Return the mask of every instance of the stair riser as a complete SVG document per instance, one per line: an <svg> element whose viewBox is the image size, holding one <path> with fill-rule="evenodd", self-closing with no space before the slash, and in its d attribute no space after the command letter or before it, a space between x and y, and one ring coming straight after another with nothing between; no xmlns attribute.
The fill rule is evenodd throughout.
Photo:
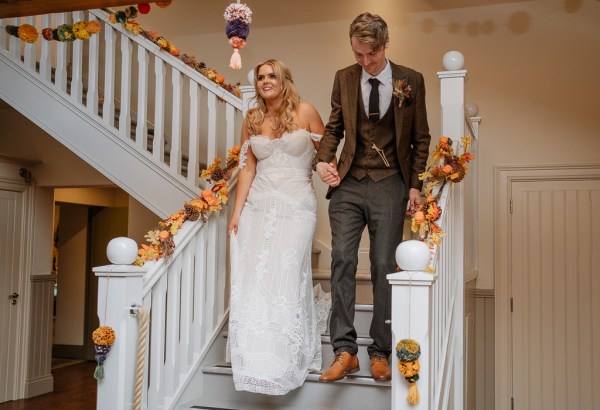
<svg viewBox="0 0 600 410"><path fill-rule="evenodd" d="M370 280L356 280L356 301L354 301L358 304L372 304L373 300L372 285ZM321 284L323 291L330 292L330 279L317 279L313 278L313 285Z"/></svg>
<svg viewBox="0 0 600 410"><path fill-rule="evenodd" d="M372 317L372 311L370 310L364 311L366 310L359 310L358 307L355 311L354 326L358 337L361 338L369 337L371 321ZM330 323L328 323L327 332L328 334L330 327Z"/></svg>
<svg viewBox="0 0 600 410"><path fill-rule="evenodd" d="M197 408L207 408L214 407L223 409L258 410L278 409L299 410L389 410L391 406L391 399L389 385L350 385L343 383L324 383L308 381L300 388L293 391L284 396L268 396L244 392L234 391L233 380L229 374L206 374L204 384L205 397L197 401ZM192 409L195 407L180 407L187 409Z"/></svg>

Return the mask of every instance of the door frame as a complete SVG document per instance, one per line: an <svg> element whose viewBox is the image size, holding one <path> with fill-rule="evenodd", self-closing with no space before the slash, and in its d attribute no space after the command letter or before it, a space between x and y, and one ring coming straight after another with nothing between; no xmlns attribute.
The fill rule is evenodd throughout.
<svg viewBox="0 0 600 410"><path fill-rule="evenodd" d="M25 398L26 391L29 357L29 340L31 301L30 296L31 292L30 279L33 263L33 243L35 188L35 182L26 183L19 175L19 171L24 164L5 157L0 157L0 162L5 166L8 173L0 172L0 189L9 191L20 192L22 196L22 216L20 252L19 258L21 270L18 280L20 291L20 307L17 311L17 339L15 355L17 364L14 373L15 381L15 399Z"/></svg>
<svg viewBox="0 0 600 410"><path fill-rule="evenodd" d="M495 219L494 224L495 254L494 258L495 308L495 409L511 409L512 385L512 347L511 343L512 337L510 303L511 288L510 273L511 260L510 247L511 230L510 225L511 199L512 183L519 182L558 181L600 179L600 164L550 164L546 165L506 165L494 167L495 183Z"/></svg>

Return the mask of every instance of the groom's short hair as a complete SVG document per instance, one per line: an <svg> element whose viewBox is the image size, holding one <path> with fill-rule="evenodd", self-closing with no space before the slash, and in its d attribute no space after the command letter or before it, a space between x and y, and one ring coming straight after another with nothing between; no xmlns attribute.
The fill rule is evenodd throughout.
<svg viewBox="0 0 600 410"><path fill-rule="evenodd" d="M365 12L356 17L349 27L349 39L356 38L360 43L372 45L373 50L378 50L385 46L389 38L387 23L378 15Z"/></svg>

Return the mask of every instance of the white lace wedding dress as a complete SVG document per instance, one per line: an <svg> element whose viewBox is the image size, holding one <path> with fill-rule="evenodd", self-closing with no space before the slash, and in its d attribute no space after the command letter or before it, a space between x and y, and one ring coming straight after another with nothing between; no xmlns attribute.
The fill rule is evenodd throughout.
<svg viewBox="0 0 600 410"><path fill-rule="evenodd" d="M302 385L309 371L320 370L322 360L320 341L313 301L311 266L311 249L316 220L316 201L313 189L311 164L314 157L314 147L312 140L319 140L320 136L302 129L284 134L280 139L271 140L262 136L253 136L242 146L241 155L242 164L249 145L258 160L255 177L242 212L237 233L231 240L231 289L228 345L228 357L231 361L235 389L271 395L282 395Z"/></svg>

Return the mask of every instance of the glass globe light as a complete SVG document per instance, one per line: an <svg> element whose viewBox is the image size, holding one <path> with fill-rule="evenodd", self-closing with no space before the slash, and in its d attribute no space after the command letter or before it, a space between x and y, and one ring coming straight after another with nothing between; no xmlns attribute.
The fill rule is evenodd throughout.
<svg viewBox="0 0 600 410"><path fill-rule="evenodd" d="M427 244L418 240L408 240L400 243L397 248L395 254L397 264L403 271L424 271L427 267L430 261L430 250Z"/></svg>
<svg viewBox="0 0 600 410"><path fill-rule="evenodd" d="M109 260L112 264L119 265L125 265L132 264L136 259L138 252L138 248L137 244L133 239L125 237L117 237L109 241L106 252Z"/></svg>
<svg viewBox="0 0 600 410"><path fill-rule="evenodd" d="M443 63L445 70L449 71L453 71L460 70L464 67L464 57L462 53L458 51L449 51L444 54L443 59Z"/></svg>

